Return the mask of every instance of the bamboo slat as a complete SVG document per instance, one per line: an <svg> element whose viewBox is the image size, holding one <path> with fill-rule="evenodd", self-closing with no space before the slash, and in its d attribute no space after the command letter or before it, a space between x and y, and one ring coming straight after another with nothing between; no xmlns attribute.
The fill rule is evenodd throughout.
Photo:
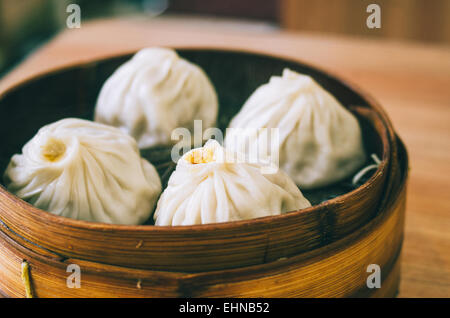
<svg viewBox="0 0 450 318"><path fill-rule="evenodd" d="M362 127L367 152L378 154L382 161L375 173L361 186L349 192L303 210L280 215L244 221L196 226L169 227L112 225L74 220L56 216L36 208L13 195L0 185L0 291L7 296L24 296L24 287L17 268L25 260L29 265L35 295L39 297L215 297L301 297L392 296L397 292L399 272L398 262L402 242L407 163L406 151L399 144L389 119L378 103L353 84L348 83L329 73L295 59L289 60L257 52L205 49L178 49L180 54L198 64L206 71L217 89L221 105L218 126L223 128L255 88L286 67L312 76L356 115ZM43 125L65 117L91 118L98 92L105 79L122 63L129 58L129 54L71 66L29 79L0 94L0 164L0 169L5 167L10 157ZM369 290L365 284L368 264L379 264L382 270L383 286L380 290ZM82 270L82 289L73 289L66 286L68 264L79 264ZM19 121L24 128L8 134ZM240 72L226 72L235 68Z"/></svg>

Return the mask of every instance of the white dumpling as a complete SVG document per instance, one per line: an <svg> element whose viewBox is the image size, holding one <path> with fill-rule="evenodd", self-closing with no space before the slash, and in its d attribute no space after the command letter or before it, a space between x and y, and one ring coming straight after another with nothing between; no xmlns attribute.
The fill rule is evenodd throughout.
<svg viewBox="0 0 450 318"><path fill-rule="evenodd" d="M245 128L245 133L239 130L228 129L225 141L227 148L248 153L258 152L262 143L267 142L257 130L259 128L278 128L279 136L278 150L279 154L279 165L296 183L302 189L312 189L332 184L352 175L356 170L362 166L366 159L360 126L355 116L340 104L338 100L323 88L309 76L303 75L285 68L282 77L273 76L268 83L261 86L253 93L236 116L231 121L229 128ZM256 143L258 147L249 147L245 145ZM264 156L264 153L256 153L255 156Z"/></svg>
<svg viewBox="0 0 450 318"><path fill-rule="evenodd" d="M108 79L104 84L98 98L95 113L95 121L118 127L134 137L141 149L160 144L170 144L172 131L176 128L183 127L193 131L194 120L202 120L202 125L204 129L214 126L218 111L218 100L214 87L205 73L200 67L178 56L174 50L163 48L147 48L140 51L130 60L118 68Z"/></svg>
<svg viewBox="0 0 450 318"><path fill-rule="evenodd" d="M138 147L134 139L119 129L102 124L79 119L69 118L45 126L22 148L22 153L13 156L4 175L5 184L8 190L37 207L57 215L80 220L119 224L136 225L145 222L153 211L158 197L161 192L161 182L154 166L140 156Z"/></svg>
<svg viewBox="0 0 450 318"><path fill-rule="evenodd" d="M272 174L262 174L260 165L245 162L241 156L238 161L236 154L226 151L216 140L209 140L204 147L195 149L188 152L178 161L176 169L170 177L167 188L165 189L158 202L154 217L156 225L190 225L232 221L250 219L266 216L277 215L290 211L297 210L312 206L289 177L280 170Z"/></svg>

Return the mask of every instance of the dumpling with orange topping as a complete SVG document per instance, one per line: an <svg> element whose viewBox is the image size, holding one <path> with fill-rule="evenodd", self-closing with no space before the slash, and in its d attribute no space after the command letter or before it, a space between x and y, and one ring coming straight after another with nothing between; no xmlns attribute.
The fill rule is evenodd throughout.
<svg viewBox="0 0 450 318"><path fill-rule="evenodd" d="M271 173L264 174L261 165L249 162L240 154L229 152L214 140L209 140L203 147L191 150L182 156L178 162L176 169L169 179L168 185L159 199L154 216L156 225L192 225L242 220L280 214L312 206L291 179L281 170Z"/></svg>
<svg viewBox="0 0 450 318"><path fill-rule="evenodd" d="M37 207L57 215L80 220L108 223L134 225L143 223L151 216L161 189L161 182L154 166L141 157L135 140L129 135L114 127L79 119L69 118L45 126L22 148L22 153L13 156L4 175L5 184L8 190Z"/></svg>

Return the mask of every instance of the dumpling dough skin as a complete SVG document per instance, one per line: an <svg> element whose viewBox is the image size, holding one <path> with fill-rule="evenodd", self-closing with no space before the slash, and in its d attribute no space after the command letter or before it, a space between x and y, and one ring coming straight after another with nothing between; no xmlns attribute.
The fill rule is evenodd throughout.
<svg viewBox="0 0 450 318"><path fill-rule="evenodd" d="M253 93L236 116L231 121L229 128L279 128L279 165L296 183L302 189L314 189L332 184L348 177L364 164L366 157L364 149L361 130L357 119L346 109L329 93L310 77L285 69L282 76L273 76L268 83L261 86ZM227 133L225 143L228 149L245 152L249 152L245 147L245 141L252 143L262 143L260 134L250 131L239 136Z"/></svg>
<svg viewBox="0 0 450 318"><path fill-rule="evenodd" d="M174 50L154 47L140 50L133 58L122 65L110 76L101 89L97 102L95 114L95 121L118 127L134 137L141 149L163 144L172 144L171 135L173 130L178 127L185 127L193 131L194 120L202 120L202 127L206 129L215 125L218 109L218 100L214 87L202 69L198 66L178 56Z"/></svg>
<svg viewBox="0 0 450 318"><path fill-rule="evenodd" d="M13 156L4 175L5 184L8 190L37 207L57 215L80 220L118 224L137 225L147 220L153 211L158 197L161 192L161 182L155 168L147 161L141 158L135 140L125 133L116 128L97 123L79 119L70 118L42 127L39 131L22 149L22 153Z"/></svg>
<svg viewBox="0 0 450 318"><path fill-rule="evenodd" d="M176 169L170 177L167 188L165 189L158 202L154 217L156 225L191 225L243 220L272 215L276 215L312 206L288 176L280 170L276 173L263 175L258 164L246 163L244 159L238 162L229 159L232 154L228 152L215 140L209 140L203 148L194 149L187 153L178 161Z"/></svg>

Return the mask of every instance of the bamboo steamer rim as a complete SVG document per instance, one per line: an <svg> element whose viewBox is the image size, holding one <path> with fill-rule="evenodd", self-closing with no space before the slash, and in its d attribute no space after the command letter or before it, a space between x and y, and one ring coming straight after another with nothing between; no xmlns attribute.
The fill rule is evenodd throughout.
<svg viewBox="0 0 450 318"><path fill-rule="evenodd" d="M267 263L225 270L197 273L170 272L127 268L74 259L51 259L26 248L7 236L6 240L21 256L29 258L33 266L44 265L52 267L55 276L54 283L63 293L59 294L54 289L42 288L43 284L48 282L45 272L38 273L38 297L42 290L42 297L87 297L73 289L65 289L64 280L59 277L66 274L66 265L73 262L80 263L86 273L94 274L103 278L107 277L113 279L98 287L98 280L89 285L89 292L96 297L130 297L129 290L131 286L135 291L132 297L242 297L237 291L241 290L247 292L244 297L292 297L293 287L296 293L293 297L334 297L338 296L357 297L394 297L398 291L400 258L403 240L404 204L408 174L408 155L402 140L397 137L401 159L401 168L397 170L399 181L389 196L387 208L364 226L353 233L329 245L292 257ZM374 259L365 259L370 263L382 259L382 288L371 290L362 285L367 275L362 262L349 269L341 267L339 273L333 271L337 260L362 248L357 246L375 233L373 240L377 241L381 231L386 231L383 242L365 247L379 249L385 244L389 244L390 252L383 256L377 253L373 254ZM308 283L302 279L306 276L298 274L291 278L297 283L293 286L285 279L281 284L283 288L279 288L280 273L305 272L302 268L316 264L314 272L318 274L326 268L326 275L352 273L349 279L346 275L340 281L340 290L331 292L325 289L307 289ZM19 285L19 289L0 280L0 292L7 296L23 296L23 286ZM159 279L170 283L160 291L152 288L159 284ZM261 284L266 284L270 294L262 294ZM351 277L356 273L364 273L364 279ZM143 282L146 289L136 288L136 282ZM392 234L395 238L395 245L390 240ZM246 286L241 288L236 289L236 285ZM105 293L105 286L109 286L108 292ZM20 260L16 265L20 268ZM117 289L126 287L123 291ZM0 238L4 235L0 231ZM314 281L319 285L319 280ZM10 283L15 279L9 279ZM349 285L342 289L345 284Z"/></svg>
<svg viewBox="0 0 450 318"><path fill-rule="evenodd" d="M277 220L281 220L302 214L311 214L323 207L340 203L356 195L382 176L386 170L391 158L389 149L383 149L383 154L378 168L366 182L351 191L307 208L278 215L261 217L253 219L196 225L170 226L130 225L113 224L78 220L55 215L47 211L37 208L8 191L4 186L0 183L0 196L23 207L37 219L41 219L44 223L49 222L63 225L67 227L108 232L128 231L145 232L151 231L163 233L186 232L207 232L222 229L250 226ZM327 70L297 58L269 53L264 53L246 48L233 48L217 46L166 46L175 50L192 51L199 51L203 50L233 53L245 53L265 57L281 59L287 62L294 63L313 69L328 78L339 80L340 83L366 100L370 106L381 119L387 131L393 131L391 122L378 102L356 85ZM70 64L52 69L36 74L31 77L18 82L0 93L0 100L18 88L47 76L76 68L81 68L89 66L103 60L132 56L138 50L131 50L118 54L114 54L100 58L95 58ZM0 210L0 223L4 223L2 219Z"/></svg>

